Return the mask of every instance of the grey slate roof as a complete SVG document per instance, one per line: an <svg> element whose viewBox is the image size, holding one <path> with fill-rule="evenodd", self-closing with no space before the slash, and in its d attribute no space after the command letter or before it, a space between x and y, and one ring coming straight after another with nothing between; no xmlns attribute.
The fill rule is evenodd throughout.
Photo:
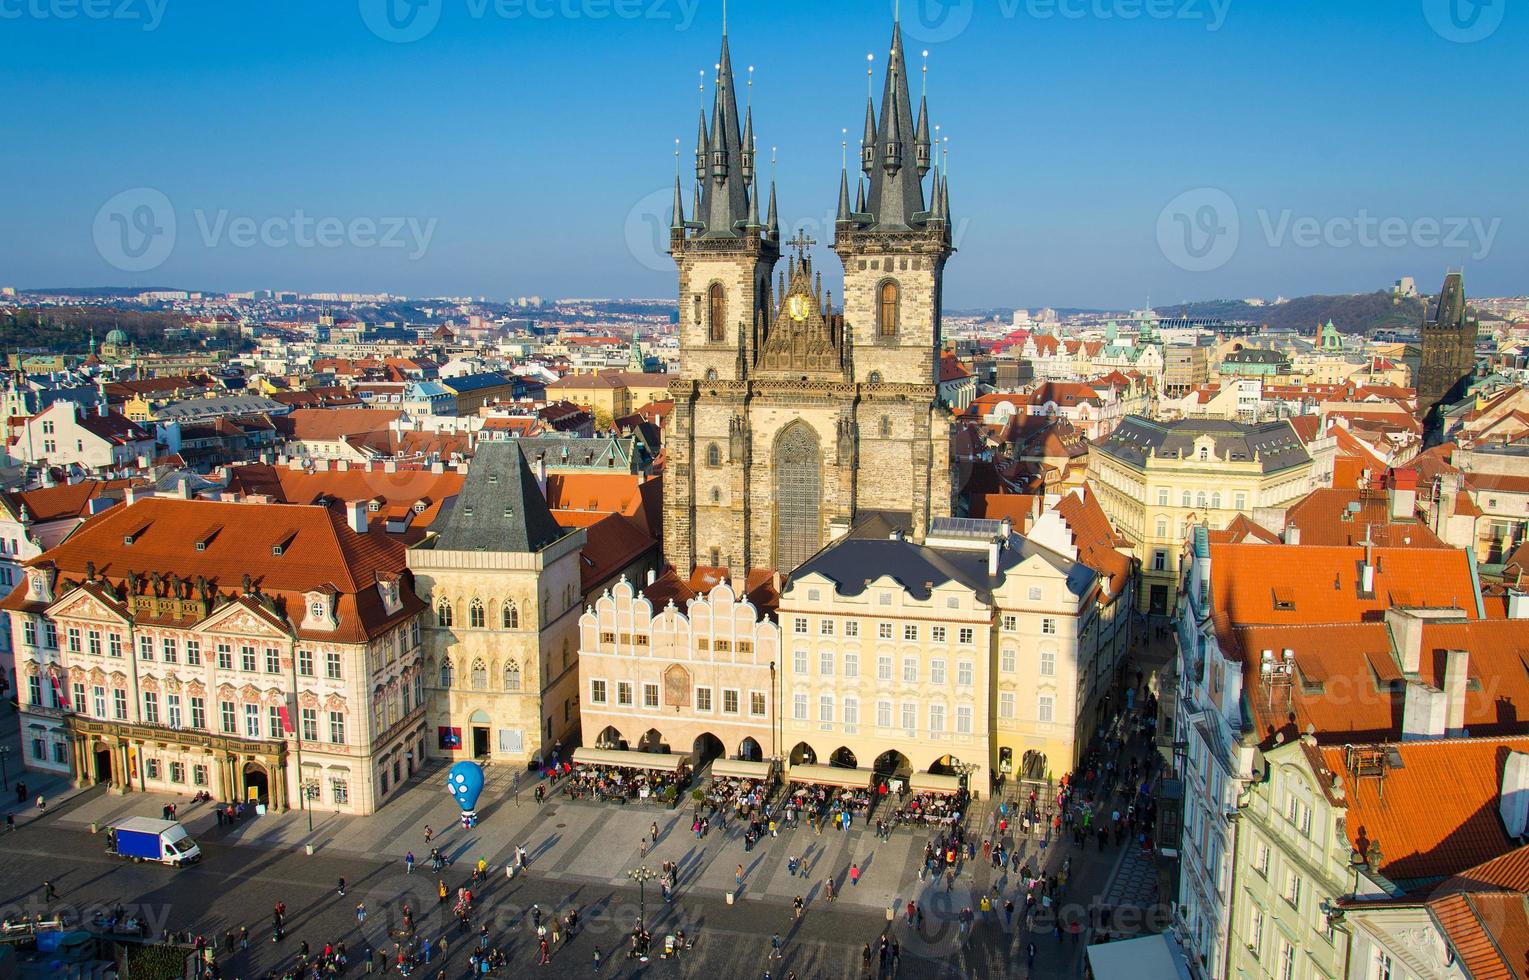
<svg viewBox="0 0 1529 980"><path fill-rule="evenodd" d="M440 532L435 545L437 550L529 553L539 551L568 533L556 523L525 460L515 446L508 442L485 442L480 445L459 493L449 508L445 504L431 529Z"/></svg>
<svg viewBox="0 0 1529 980"><path fill-rule="evenodd" d="M886 574L897 580L913 598L926 601L934 588L953 580L974 591L982 602L990 599L992 589L1000 584L1007 572L1037 554L1067 576L1067 586L1074 595L1085 595L1098 575L1082 563L1071 561L1018 535L1011 535L1007 546L999 555L999 577L988 577L988 551L930 547L905 540L844 537L828 546L792 573L792 582L817 572L836 583L839 594L852 597L864 592L869 582Z"/></svg>
<svg viewBox="0 0 1529 980"><path fill-rule="evenodd" d="M542 437L514 438L505 441L519 446L528 462L533 465L544 458L548 468L571 467L607 470L611 472L631 472L636 443L634 437L602 436L583 438L546 436Z"/></svg>
<svg viewBox="0 0 1529 980"><path fill-rule="evenodd" d="M1307 462L1311 458L1288 420L1249 424L1217 419L1188 419L1160 422L1129 415L1108 438L1096 444L1094 448L1131 465L1142 467L1150 456L1168 459L1184 459L1194 454L1194 441L1208 434L1214 439L1216 459L1237 462L1257 460L1263 472L1270 473Z"/></svg>
<svg viewBox="0 0 1529 980"><path fill-rule="evenodd" d="M265 414L278 416L290 413L292 407L262 396L243 394L232 394L205 398L195 398L174 402L154 412L154 418L159 421L187 421L228 416Z"/></svg>

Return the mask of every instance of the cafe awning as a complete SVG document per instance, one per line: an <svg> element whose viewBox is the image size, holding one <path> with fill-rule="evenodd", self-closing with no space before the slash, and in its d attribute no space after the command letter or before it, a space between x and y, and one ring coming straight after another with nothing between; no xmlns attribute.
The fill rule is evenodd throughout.
<svg viewBox="0 0 1529 980"><path fill-rule="evenodd" d="M574 750L573 759L575 764L647 770L673 773L681 770L690 761L687 755L610 750L581 747Z"/></svg>
<svg viewBox="0 0 1529 980"><path fill-rule="evenodd" d="M961 789L959 777L945 774L935 774L927 772L918 772L911 775L909 782L909 789L916 794L927 793L953 795L957 794Z"/></svg>
<svg viewBox="0 0 1529 980"><path fill-rule="evenodd" d="M717 759L712 763L711 774L713 778L736 778L766 780L770 777L774 767L771 762L757 762L741 760Z"/></svg>
<svg viewBox="0 0 1529 980"><path fill-rule="evenodd" d="M797 765L790 768L790 779L794 782L857 789L869 789L874 775L873 770L860 768L849 768L821 765Z"/></svg>

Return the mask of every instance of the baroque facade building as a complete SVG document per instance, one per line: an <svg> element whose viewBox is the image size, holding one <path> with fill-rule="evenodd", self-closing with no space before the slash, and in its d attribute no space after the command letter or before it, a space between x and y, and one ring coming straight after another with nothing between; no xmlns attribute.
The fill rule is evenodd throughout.
<svg viewBox="0 0 1529 980"><path fill-rule="evenodd" d="M665 555L683 576L697 565L727 568L736 582L756 567L790 571L869 512L886 512L918 538L936 517L950 514L949 422L938 395L943 271L952 252L948 182L938 168L926 104L914 117L900 27L894 30L880 111L869 98L853 205L848 171L842 172L834 247L844 267L845 285L841 309L824 290L807 251L812 241L782 242L773 184L763 213L752 113L739 117L728 43L724 33L710 121L702 114L695 159L695 201L686 219L681 181L676 178L670 248L679 272L680 370L669 386L675 405L666 472ZM796 246L784 271L776 268L785 244Z"/></svg>
<svg viewBox="0 0 1529 980"><path fill-rule="evenodd" d="M356 814L371 813L404 783L423 760L425 712L419 653L419 617L424 607L411 588L402 546L368 530L364 503L341 510L322 506L217 502L130 495L128 501L93 518L62 543L24 562L25 580L2 602L12 625L26 766L69 774L77 784L107 783L113 791L209 792L221 799L255 799L277 808L307 807Z"/></svg>

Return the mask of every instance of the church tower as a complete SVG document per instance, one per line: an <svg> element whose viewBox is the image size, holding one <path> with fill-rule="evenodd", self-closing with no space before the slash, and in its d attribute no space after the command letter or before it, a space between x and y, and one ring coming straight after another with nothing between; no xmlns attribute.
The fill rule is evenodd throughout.
<svg viewBox="0 0 1529 980"><path fill-rule="evenodd" d="M697 135L693 215L685 219L683 187L676 175L670 248L679 272L680 372L669 388L675 402L674 430L667 451L664 534L670 561L685 575L697 564L747 566L747 514L739 507L751 470L746 429L747 379L769 301L771 273L780 255L774 189L770 192L769 225L760 219L756 149L751 106L741 125L727 33L724 25L710 124L703 113Z"/></svg>
<svg viewBox="0 0 1529 980"><path fill-rule="evenodd" d="M950 514L949 416L937 398L941 279L951 249L947 184L935 171L927 111L913 120L900 29L895 30L880 120L868 114L866 183L853 210L849 205L847 173L842 173L835 249L844 262L847 301L839 311L813 267L805 234L782 243L774 187L761 221L751 109L744 115L741 132L725 28L710 124L703 119L698 133L692 215L686 220L684 187L676 180L670 247L679 272L680 371L669 387L675 404L665 477L665 551L682 577L698 566L721 567L738 584L757 568L789 573L835 537L870 517L921 538L933 517ZM771 282L784 243L793 247L786 268Z"/></svg>

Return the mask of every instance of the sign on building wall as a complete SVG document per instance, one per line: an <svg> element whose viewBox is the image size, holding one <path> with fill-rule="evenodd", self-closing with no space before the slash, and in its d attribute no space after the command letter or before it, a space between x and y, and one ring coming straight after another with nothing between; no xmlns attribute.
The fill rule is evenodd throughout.
<svg viewBox="0 0 1529 980"><path fill-rule="evenodd" d="M441 750L452 751L459 751L463 748L461 728L441 726L438 730L438 745Z"/></svg>
<svg viewBox="0 0 1529 980"><path fill-rule="evenodd" d="M524 731L519 729L499 729L498 734L498 751L503 754L517 755L524 752Z"/></svg>

